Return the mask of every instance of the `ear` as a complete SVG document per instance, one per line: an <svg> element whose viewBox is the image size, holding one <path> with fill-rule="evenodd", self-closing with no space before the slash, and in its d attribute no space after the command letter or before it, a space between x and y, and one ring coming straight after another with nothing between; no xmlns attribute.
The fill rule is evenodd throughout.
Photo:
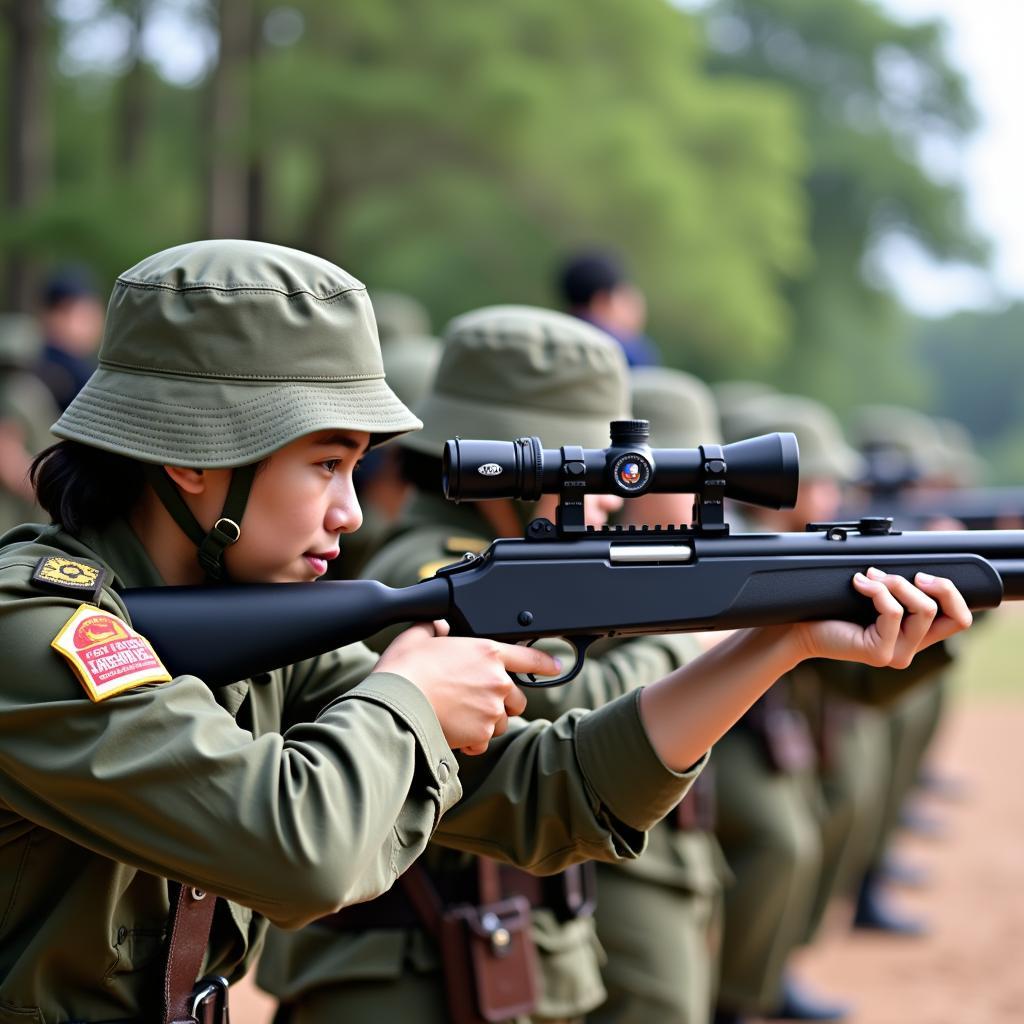
<svg viewBox="0 0 1024 1024"><path fill-rule="evenodd" d="M207 488L208 480L202 469L195 469L165 465L164 469L172 481L182 490L186 493L194 495L202 494Z"/></svg>

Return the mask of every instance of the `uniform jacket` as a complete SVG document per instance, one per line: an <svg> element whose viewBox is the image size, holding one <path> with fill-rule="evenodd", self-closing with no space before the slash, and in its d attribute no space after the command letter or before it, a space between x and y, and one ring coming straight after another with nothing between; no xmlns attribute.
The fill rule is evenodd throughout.
<svg viewBox="0 0 1024 1024"><path fill-rule="evenodd" d="M51 642L81 603L81 595L41 590L30 579L41 557L64 556L104 567L110 574L97 600L102 608L127 619L118 590L162 582L128 524L118 519L106 529L75 538L54 527L24 527L7 535L0 551L0 1023L7 1024L150 1020L168 906L168 878L226 897L214 921L206 971L237 977L250 966L263 938L265 919L292 929L346 904L378 896L423 851L428 839L550 872L581 858L635 856L643 847L644 831L685 793L694 776L665 769L650 745L631 696L593 715L567 714L552 726L518 723L482 757L461 761L448 748L435 715L421 691L399 675L373 672L375 655L359 644L213 691L191 676L142 686L93 704ZM605 753L611 748L632 768L625 780Z"/></svg>

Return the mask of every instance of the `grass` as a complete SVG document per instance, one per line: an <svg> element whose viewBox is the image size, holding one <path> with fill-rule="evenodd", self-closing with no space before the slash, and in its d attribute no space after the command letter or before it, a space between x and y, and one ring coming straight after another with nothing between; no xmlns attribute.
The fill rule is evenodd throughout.
<svg viewBox="0 0 1024 1024"><path fill-rule="evenodd" d="M1009 604L983 616L961 640L962 652L958 657L951 674L959 695L968 700L980 697L1013 697L1024 698L1024 673L1021 669L1022 643L1024 639L1024 607Z"/></svg>

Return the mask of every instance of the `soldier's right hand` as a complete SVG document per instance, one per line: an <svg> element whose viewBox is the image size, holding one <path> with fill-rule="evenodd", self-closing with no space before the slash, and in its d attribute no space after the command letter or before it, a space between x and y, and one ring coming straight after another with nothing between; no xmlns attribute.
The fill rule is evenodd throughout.
<svg viewBox="0 0 1024 1024"><path fill-rule="evenodd" d="M521 714L526 705L526 698L509 676L509 672L556 676L562 671L556 659L537 649L490 640L447 636L447 624L439 622L432 624L417 624L400 634L384 651L376 667L377 671L393 672L408 679L424 693L436 713L449 746L466 754L484 753L490 739L507 731L509 717Z"/></svg>

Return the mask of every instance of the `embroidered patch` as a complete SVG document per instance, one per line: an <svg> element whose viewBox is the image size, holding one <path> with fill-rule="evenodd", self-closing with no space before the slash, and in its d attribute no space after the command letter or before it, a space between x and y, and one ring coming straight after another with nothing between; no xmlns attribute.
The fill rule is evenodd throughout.
<svg viewBox="0 0 1024 1024"><path fill-rule="evenodd" d="M61 593L73 592L79 596L86 596L94 602L98 600L107 574L105 569L92 564L61 556L43 556L36 565L32 577L32 583L40 588Z"/></svg>
<svg viewBox="0 0 1024 1024"><path fill-rule="evenodd" d="M147 639L137 633L121 619L93 605L83 604L75 612L51 643L51 647L68 660L91 700L97 702L145 683L170 681L171 677Z"/></svg>

